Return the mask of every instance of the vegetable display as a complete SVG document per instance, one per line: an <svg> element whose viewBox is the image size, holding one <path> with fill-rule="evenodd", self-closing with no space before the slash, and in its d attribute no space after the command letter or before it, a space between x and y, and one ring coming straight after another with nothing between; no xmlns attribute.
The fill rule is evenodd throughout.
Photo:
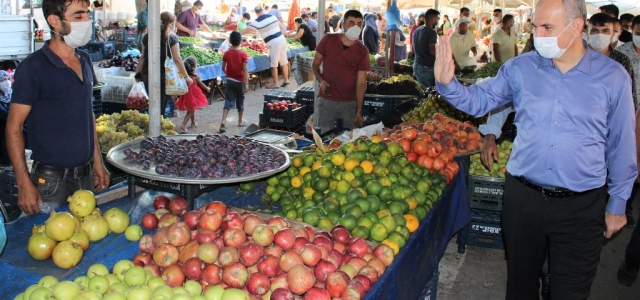
<svg viewBox="0 0 640 300"><path fill-rule="evenodd" d="M197 44L205 43L205 41L199 38L191 37L178 37L179 42L184 43L199 43Z"/></svg>
<svg viewBox="0 0 640 300"><path fill-rule="evenodd" d="M269 48L266 43L262 40L256 40L258 39L249 41L244 41L241 43L241 47L245 47L258 52L262 54L265 54L269 52Z"/></svg>
<svg viewBox="0 0 640 300"><path fill-rule="evenodd" d="M406 75L398 75L385 79L381 80L378 82L372 82L374 81L367 82L367 94L388 95L422 95L425 91L423 86L415 80L412 76Z"/></svg>
<svg viewBox="0 0 640 300"><path fill-rule="evenodd" d="M403 116L403 120L406 122L425 122L431 119L435 113L441 113L456 120L465 121L469 121L476 125L484 124L486 121L486 117L476 118L457 109L451 105L439 95L434 95L423 100L419 106Z"/></svg>
<svg viewBox="0 0 640 300"><path fill-rule="evenodd" d="M479 68L474 72L471 74L469 78L473 79L477 79L491 77L495 77L497 74L501 65L500 63L495 62L491 62Z"/></svg>
<svg viewBox="0 0 640 300"><path fill-rule="evenodd" d="M124 67L126 71L132 72L136 70L138 66L138 57L134 57L130 55L131 56L124 57L117 55L107 62L100 62L97 66L101 68L120 67Z"/></svg>
<svg viewBox="0 0 640 300"><path fill-rule="evenodd" d="M471 160L471 164L469 169L469 173L475 175L479 175L483 176L505 178L506 174L506 165L510 156L513 145L513 143L509 141L505 140L497 145L498 156L498 160L493 162L492 167L490 170L482 164L480 153L472 155L470 158Z"/></svg>
<svg viewBox="0 0 640 300"><path fill-rule="evenodd" d="M207 49L194 47L186 47L181 49L180 50L180 54L183 59L188 58L186 57L192 56L196 58L198 65L202 66L214 64L222 61L222 55L215 51L211 49Z"/></svg>

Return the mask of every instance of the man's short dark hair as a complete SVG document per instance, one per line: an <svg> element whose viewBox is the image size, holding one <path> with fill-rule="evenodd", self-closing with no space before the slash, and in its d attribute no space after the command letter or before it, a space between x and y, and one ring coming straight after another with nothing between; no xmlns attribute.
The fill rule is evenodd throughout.
<svg viewBox="0 0 640 300"><path fill-rule="evenodd" d="M238 46L240 45L242 41L242 37L241 33L237 31L234 31L230 33L229 40L232 46Z"/></svg>
<svg viewBox="0 0 640 300"><path fill-rule="evenodd" d="M614 25L617 24L621 24L621 21L619 19L615 18L612 17L612 22Z"/></svg>
<svg viewBox="0 0 640 300"><path fill-rule="evenodd" d="M361 12L357 10L349 10L344 14L343 18L344 17L345 22L347 21L349 17L352 17L356 19L363 19L363 16Z"/></svg>
<svg viewBox="0 0 640 300"><path fill-rule="evenodd" d="M589 19L588 23L593 26L605 26L605 24L609 23L613 23L613 18L609 15L605 13L597 13L592 15Z"/></svg>
<svg viewBox="0 0 640 300"><path fill-rule="evenodd" d="M305 13L306 14L301 14L301 16L299 16L303 19L307 19L309 16Z"/></svg>
<svg viewBox="0 0 640 300"><path fill-rule="evenodd" d="M514 16L510 14L505 14L507 15L504 15L502 20L502 24L505 24L514 19Z"/></svg>
<svg viewBox="0 0 640 300"><path fill-rule="evenodd" d="M465 12L470 12L470 9L466 7L462 7L460 10L460 12L461 14Z"/></svg>
<svg viewBox="0 0 640 300"><path fill-rule="evenodd" d="M498 8L496 9L495 10L494 8L493 13L502 13L502 10Z"/></svg>
<svg viewBox="0 0 640 300"><path fill-rule="evenodd" d="M199 0L196 0L193 4L193 6L196 6L203 7L203 2Z"/></svg>
<svg viewBox="0 0 640 300"><path fill-rule="evenodd" d="M271 8L275 9L279 9L278 8L277 4L273 4Z"/></svg>
<svg viewBox="0 0 640 300"><path fill-rule="evenodd" d="M317 12L312 12L311 15L311 17L315 17L317 14Z"/></svg>
<svg viewBox="0 0 640 300"><path fill-rule="evenodd" d="M440 12L434 9L428 9L425 14L425 20L431 20L431 19L440 15Z"/></svg>
<svg viewBox="0 0 640 300"><path fill-rule="evenodd" d="M616 18L618 18L619 14L619 9L616 5L610 4L608 5L604 5L599 7L599 9L601 12L609 14Z"/></svg>
<svg viewBox="0 0 640 300"><path fill-rule="evenodd" d="M620 15L619 19L622 21L632 22L632 21L634 17L634 15L627 13Z"/></svg>
<svg viewBox="0 0 640 300"><path fill-rule="evenodd" d="M635 16L632 20L632 27L631 29L635 28L635 26L640 24L640 15Z"/></svg>
<svg viewBox="0 0 640 300"><path fill-rule="evenodd" d="M86 5L90 5L90 0L44 0L42 3L42 8L43 14L46 20L49 15L53 15L58 16L61 20L64 19L64 15L69 5L75 2L85 3ZM50 23L49 26L51 28Z"/></svg>
<svg viewBox="0 0 640 300"><path fill-rule="evenodd" d="M255 13L259 13L263 11L263 7L259 5L255 7L254 10Z"/></svg>

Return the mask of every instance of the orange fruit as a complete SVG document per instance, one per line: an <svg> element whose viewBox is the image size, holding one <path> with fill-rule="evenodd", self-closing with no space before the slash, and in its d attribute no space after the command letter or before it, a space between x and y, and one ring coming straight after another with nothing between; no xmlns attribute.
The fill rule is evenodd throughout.
<svg viewBox="0 0 640 300"><path fill-rule="evenodd" d="M408 228L411 233L415 232L419 226L419 221L417 217L411 214L404 214L403 217L405 218L406 222L405 226Z"/></svg>

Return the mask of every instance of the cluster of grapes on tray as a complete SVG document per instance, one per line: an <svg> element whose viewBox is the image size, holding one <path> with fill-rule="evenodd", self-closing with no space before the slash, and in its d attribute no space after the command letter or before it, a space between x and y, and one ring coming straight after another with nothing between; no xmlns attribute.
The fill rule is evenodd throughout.
<svg viewBox="0 0 640 300"><path fill-rule="evenodd" d="M248 139L240 137L230 137L222 135L199 135L193 140L182 139L178 140L167 138L161 135L155 139L148 137L140 141L140 152L134 151L130 148L124 149L123 153L128 158L124 161L132 162L146 170L151 170L152 162L156 163L155 170L157 174L172 177L177 177L201 179L206 178L227 178L252 175L277 169L286 163L286 158L284 153L267 145Z"/></svg>

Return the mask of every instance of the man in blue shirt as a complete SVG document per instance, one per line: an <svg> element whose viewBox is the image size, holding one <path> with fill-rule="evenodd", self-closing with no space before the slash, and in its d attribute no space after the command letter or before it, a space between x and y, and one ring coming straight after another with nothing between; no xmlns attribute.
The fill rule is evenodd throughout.
<svg viewBox="0 0 640 300"><path fill-rule="evenodd" d="M90 40L92 28L88 13L89 0L43 0L43 13L52 32L52 38L39 50L28 56L16 69L14 87L7 125L7 138L9 153L14 169L18 191L18 204L22 211L28 214L40 212L39 205L43 202L55 207L66 202L67 197L78 189L99 190L109 187L109 175L104 166L95 128L95 117L92 111L93 84L97 81L88 54L75 48L83 46ZM27 169L22 129L25 122L28 122L28 138L34 162L31 171Z"/></svg>
<svg viewBox="0 0 640 300"><path fill-rule="evenodd" d="M540 0L533 19L536 51L519 56L505 63L495 78L467 88L454 79L454 64L448 39L442 37L438 44L434 72L439 92L455 107L475 116L482 116L494 109L512 103L516 113L515 121L518 131L507 167L502 223L508 257L507 299L538 299L540 271L549 246L551 299L587 299L598 266L602 244L602 235L609 238L626 224L625 204L638 173L636 157L635 120L631 90L631 79L620 64L584 46L581 42L581 34L586 18L585 0Z"/></svg>

